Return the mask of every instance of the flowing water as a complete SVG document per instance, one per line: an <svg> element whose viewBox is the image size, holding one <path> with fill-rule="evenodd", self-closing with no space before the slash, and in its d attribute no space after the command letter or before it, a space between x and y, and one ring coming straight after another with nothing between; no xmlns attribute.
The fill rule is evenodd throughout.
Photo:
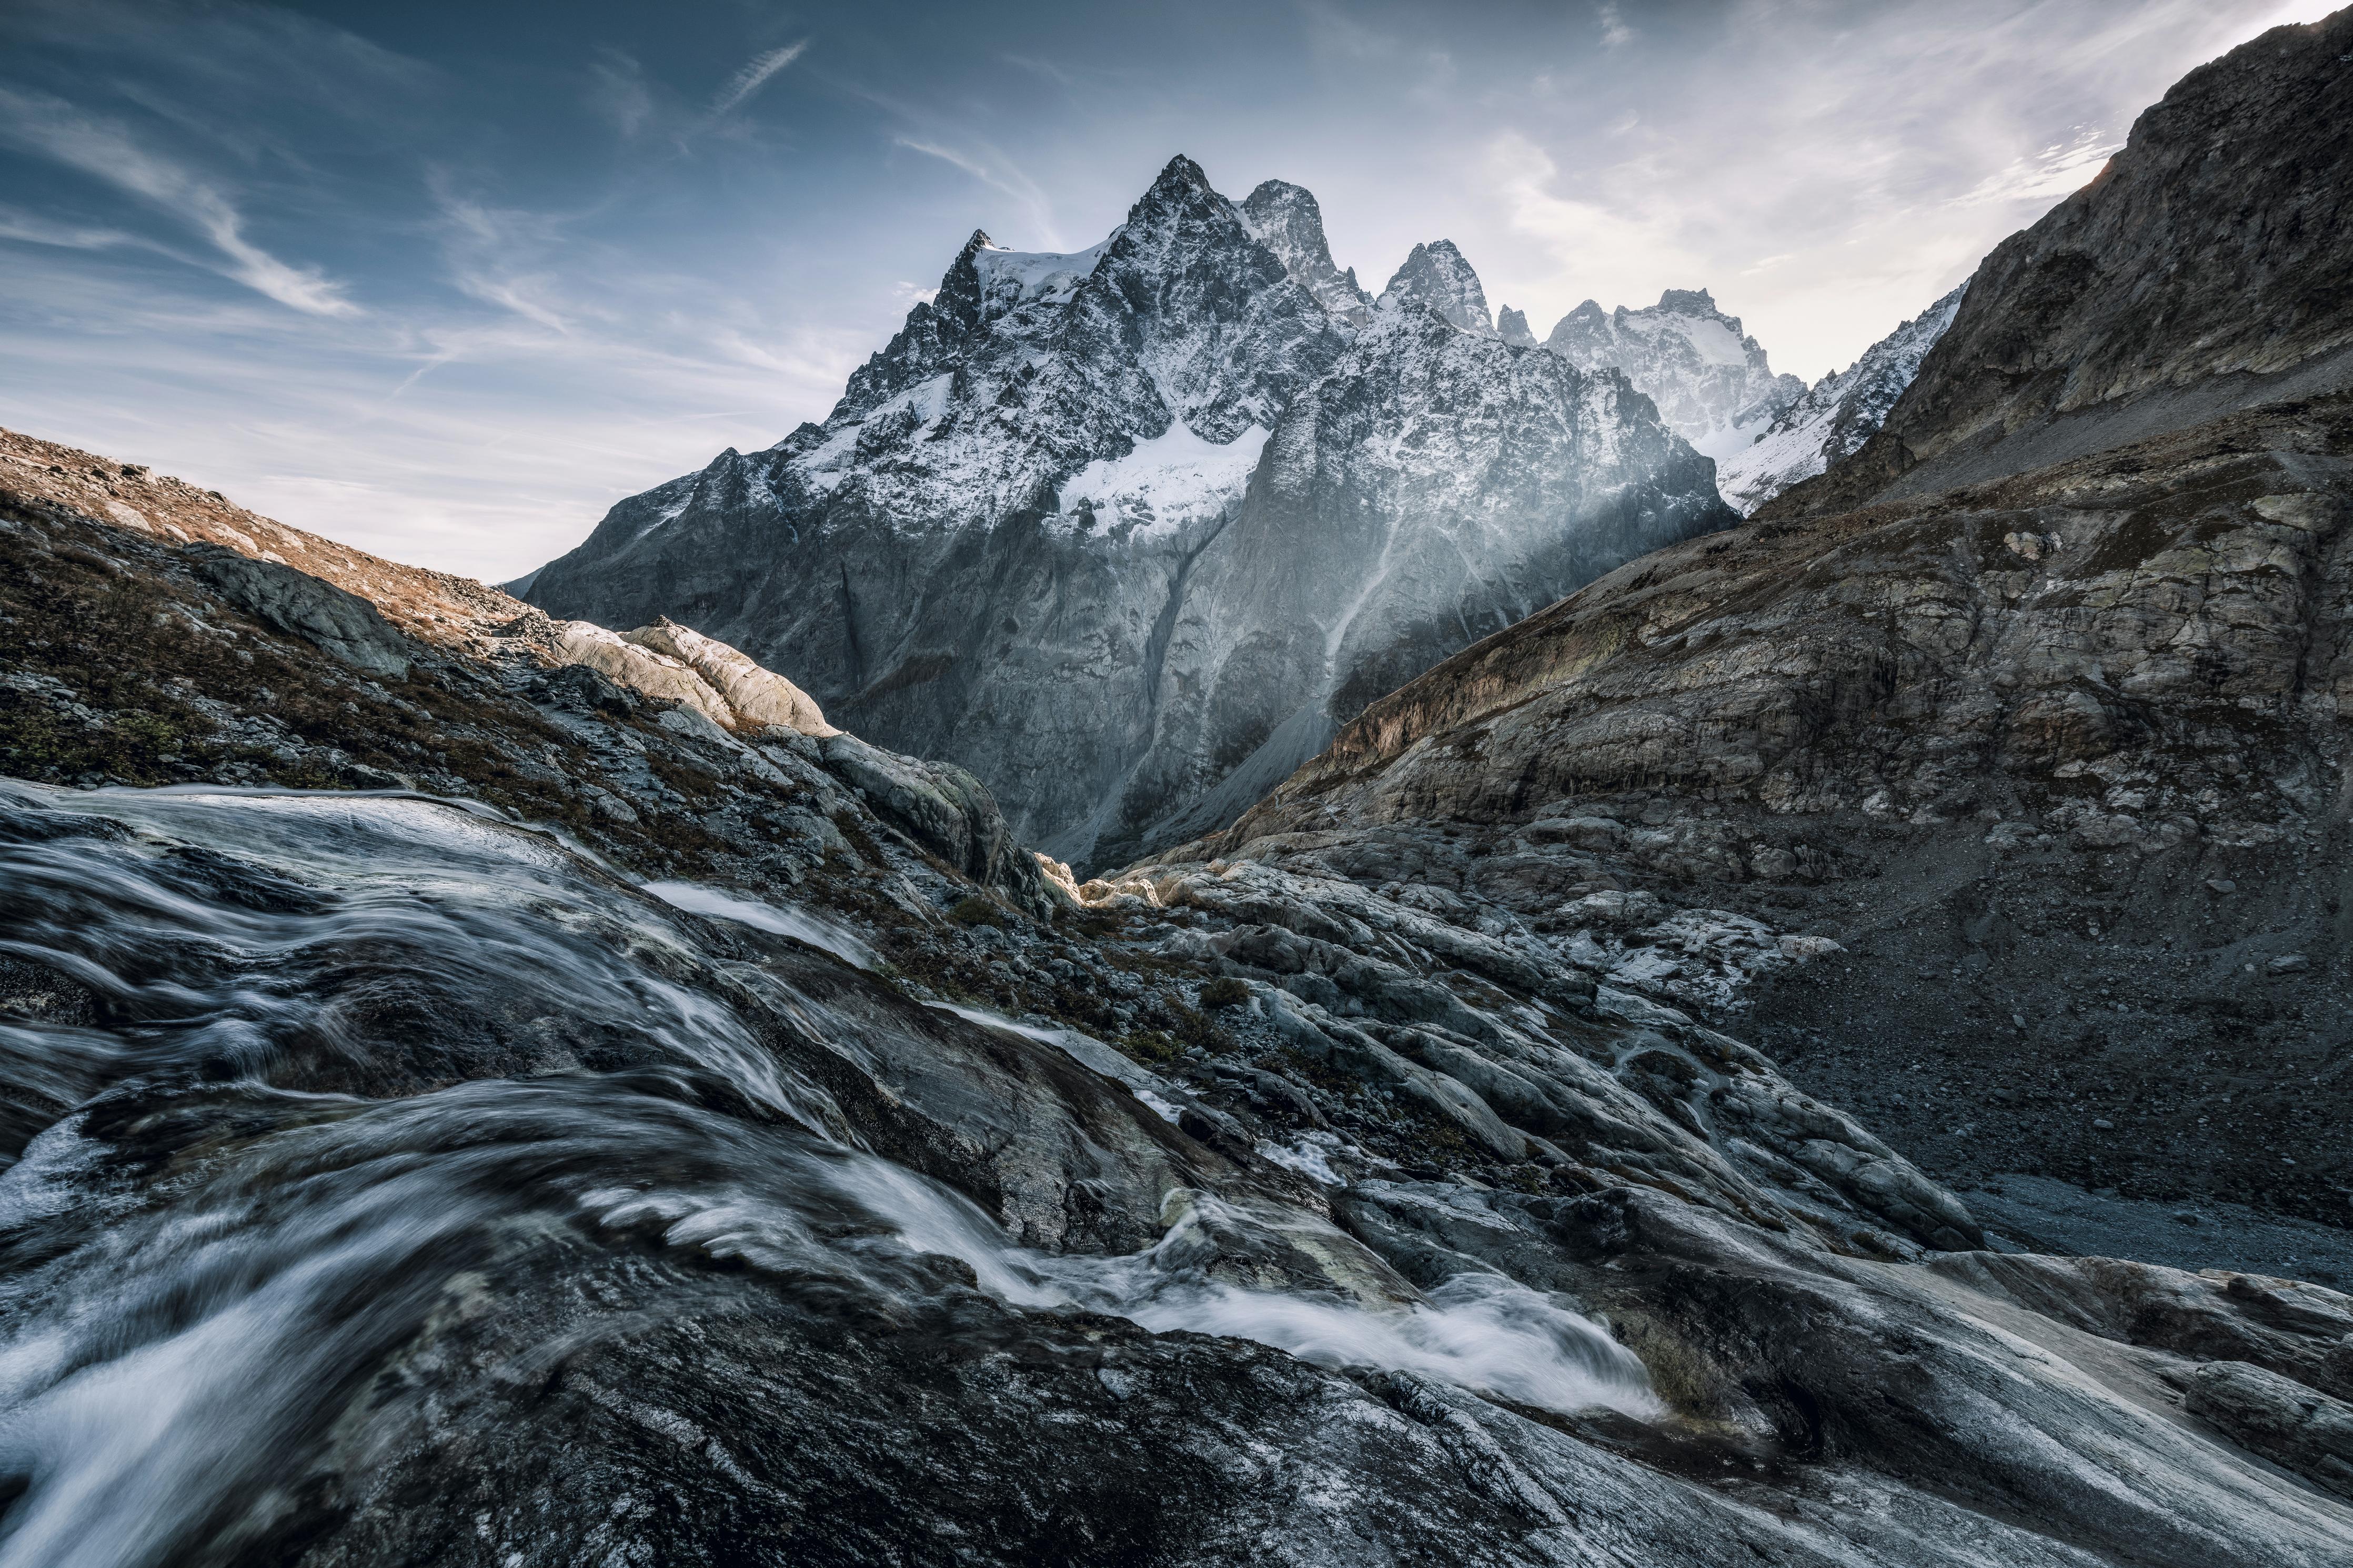
<svg viewBox="0 0 2353 1568"><path fill-rule="evenodd" d="M108 791L89 795L0 783L0 988L26 994L62 974L93 997L87 1016L0 1024L0 1565L169 1563L239 1521L299 1507L304 1473L359 1399L480 1281L629 1247L774 1277L790 1289L905 1300L967 1281L1016 1309L1113 1312L1145 1326L1250 1338L1320 1363L1405 1369L1543 1407L1654 1410L1640 1364L1590 1321L1500 1278L1464 1276L1396 1310L1219 1283L1199 1268L1204 1230L1235 1213L1208 1194L1175 1194L1161 1244L1129 1257L1053 1256L1022 1248L962 1193L868 1151L842 1107L775 1047L780 1033L825 1017L705 914L796 937L861 964L864 945L817 917L674 882L638 890L552 839L447 804L404 796Z"/></svg>

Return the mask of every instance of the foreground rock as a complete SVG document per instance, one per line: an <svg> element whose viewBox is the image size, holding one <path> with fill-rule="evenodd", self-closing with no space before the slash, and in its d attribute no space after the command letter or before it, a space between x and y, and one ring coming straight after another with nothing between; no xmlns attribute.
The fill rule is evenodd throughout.
<svg viewBox="0 0 2353 1568"><path fill-rule="evenodd" d="M492 798L597 846L598 863L542 832L412 795L157 794L0 785L2 1156L1 1326L28 1373L9 1397L10 1545L107 1563L674 1560L867 1562L955 1542L959 1561L1629 1562L2329 1564L2353 1513L2279 1457L2312 1447L2282 1403L2201 1393L2238 1363L2333 1398L2348 1302L2317 1288L1976 1253L1968 1210L1847 1115L1800 1092L1736 1037L1611 984L1488 904L1243 862L1028 893L984 795L935 765L744 717L744 667L674 626L593 640L671 661L621 666L656 686L692 669L728 713L562 661L569 633L524 613L399 633L410 674L391 684L236 609L185 554L20 489L6 503L7 613L30 632L6 667L9 766L90 783L196 778L353 784L408 761L435 791ZM132 1383L195 1391L180 1405L118 1397ZM354 558L348 581L404 582L403 568ZM1836 953L1799 943L1773 962L1819 966Z"/></svg>

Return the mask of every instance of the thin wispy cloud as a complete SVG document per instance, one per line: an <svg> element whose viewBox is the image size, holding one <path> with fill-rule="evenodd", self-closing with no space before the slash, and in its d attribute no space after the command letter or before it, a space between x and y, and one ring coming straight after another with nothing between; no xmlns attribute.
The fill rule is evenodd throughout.
<svg viewBox="0 0 2353 1568"><path fill-rule="evenodd" d="M0 239L60 248L90 250L126 247L162 248L144 237L114 228L57 222L20 209L0 206Z"/></svg>
<svg viewBox="0 0 2353 1568"><path fill-rule="evenodd" d="M572 330L558 293L562 286L555 273L541 263L561 245L561 222L541 215L501 210L453 193L445 175L437 171L429 181L441 214L449 280L459 292L562 335Z"/></svg>
<svg viewBox="0 0 2353 1568"><path fill-rule="evenodd" d="M0 135L137 196L193 228L212 245L218 256L212 263L221 273L290 308L310 314L332 317L356 314L359 308L344 297L343 287L313 268L285 263L246 237L244 219L228 197L210 184L139 144L124 128L81 115L61 100L0 88Z"/></svg>
<svg viewBox="0 0 2353 1568"><path fill-rule="evenodd" d="M902 135L893 138L897 146L944 162L989 187L1014 198L1027 213L1043 247L1050 250L1060 250L1066 245L1053 217L1052 203L1037 183L994 154L975 155L933 142Z"/></svg>
<svg viewBox="0 0 2353 1568"><path fill-rule="evenodd" d="M712 113L715 118L729 113L757 93L766 82L803 55L809 47L809 40L805 40L765 52L748 60L712 101Z"/></svg>
<svg viewBox="0 0 2353 1568"><path fill-rule="evenodd" d="M625 140L640 135L654 118L655 107L639 63L627 52L607 47L589 66L588 102L611 121Z"/></svg>

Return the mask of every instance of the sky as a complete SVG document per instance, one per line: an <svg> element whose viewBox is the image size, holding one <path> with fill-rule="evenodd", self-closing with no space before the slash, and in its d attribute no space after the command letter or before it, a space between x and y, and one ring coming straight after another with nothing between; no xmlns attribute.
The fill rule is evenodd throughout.
<svg viewBox="0 0 2353 1568"><path fill-rule="evenodd" d="M0 0L0 425L176 474L280 520L392 557L499 582L571 548L614 500L824 417L849 372L884 342L976 226L1014 249L1078 249L1106 236L1173 153L1189 153L1230 197L1280 176L1317 194L1337 261L1376 291L1417 241L1452 238L1481 273L1491 304L1522 308L1539 334L1584 299L1641 307L1668 288L1707 287L1786 370L1810 380L1836 368L1968 275L1987 250L2092 176L2141 110L2189 68L2273 25L2326 15L2324 0L1641 0L1398 5L1296 0L794 6L751 1L268 5Z"/></svg>

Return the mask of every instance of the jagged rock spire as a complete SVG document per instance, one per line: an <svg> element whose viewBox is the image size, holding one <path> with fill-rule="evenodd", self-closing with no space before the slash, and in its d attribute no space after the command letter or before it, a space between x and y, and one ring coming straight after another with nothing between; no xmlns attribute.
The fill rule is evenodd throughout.
<svg viewBox="0 0 2353 1568"><path fill-rule="evenodd" d="M983 229L976 228L944 273L933 302L933 309L954 324L955 330L969 332L980 320L983 290L975 259L977 253L995 245Z"/></svg>
<svg viewBox="0 0 2353 1568"><path fill-rule="evenodd" d="M1461 330L1486 337L1496 336L1478 276L1452 242L1443 239L1416 246L1385 289L1377 304L1381 310L1427 308Z"/></svg>
<svg viewBox="0 0 2353 1568"><path fill-rule="evenodd" d="M1253 190L1241 205L1244 220L1255 237L1280 258L1292 278L1309 290L1328 311L1359 324L1368 319L1371 300L1356 284L1353 269L1343 273L1333 262L1315 197L1303 187L1280 180L1268 180Z"/></svg>

